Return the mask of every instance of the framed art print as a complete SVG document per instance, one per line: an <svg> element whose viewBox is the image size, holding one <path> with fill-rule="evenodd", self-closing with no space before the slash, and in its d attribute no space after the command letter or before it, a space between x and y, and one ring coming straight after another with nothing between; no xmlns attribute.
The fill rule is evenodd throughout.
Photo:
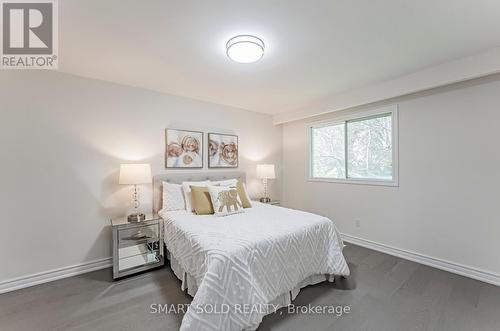
<svg viewBox="0 0 500 331"><path fill-rule="evenodd" d="M208 133L208 162L209 168L238 168L238 136L234 135L223 134L213 133Z"/></svg>
<svg viewBox="0 0 500 331"><path fill-rule="evenodd" d="M166 140L165 163L166 168L203 168L203 132L172 129L166 129Z"/></svg>

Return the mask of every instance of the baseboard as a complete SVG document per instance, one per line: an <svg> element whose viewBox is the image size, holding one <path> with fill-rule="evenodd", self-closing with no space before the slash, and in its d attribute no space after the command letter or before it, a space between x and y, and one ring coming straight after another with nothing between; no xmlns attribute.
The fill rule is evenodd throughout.
<svg viewBox="0 0 500 331"><path fill-rule="evenodd" d="M394 256L433 267L495 285L500 287L500 275L495 273L484 270L463 265L445 260L432 257L418 253L379 243L369 240L346 234L341 234L343 240L350 243L385 253ZM110 257L75 265L56 269L8 280L0 282L0 294L32 286L57 280L98 270L110 267L112 266L112 258Z"/></svg>
<svg viewBox="0 0 500 331"><path fill-rule="evenodd" d="M43 272L26 276L24 276L0 282L0 294L24 288L48 282L81 274L106 268L112 266L112 258L110 257L75 265L64 267Z"/></svg>
<svg viewBox="0 0 500 331"><path fill-rule="evenodd" d="M480 269L463 265L445 260L436 258L418 253L398 248L361 238L346 234L341 234L343 240L350 243L361 246L394 256L429 266L474 279L495 285L500 287L500 275L495 273Z"/></svg>

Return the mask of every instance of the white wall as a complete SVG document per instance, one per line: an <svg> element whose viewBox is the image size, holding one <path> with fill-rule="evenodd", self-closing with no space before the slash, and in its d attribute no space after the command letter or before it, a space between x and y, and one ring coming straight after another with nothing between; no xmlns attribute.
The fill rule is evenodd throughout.
<svg viewBox="0 0 500 331"><path fill-rule="evenodd" d="M1 217L0 246L0 281L103 258L110 257L111 241L109 217L121 214L129 207L130 188L117 185L119 164L126 162L151 162L154 174L164 173L164 128L169 127L190 129L208 132L233 133L239 135L240 169L247 172L251 194L258 196L262 187L255 178L255 164L261 162L275 163L279 172L281 160L281 128L273 126L271 116L154 92L48 71L1 71L0 76L0 185ZM151 205L151 189L144 186L143 203ZM276 198L280 198L281 184L278 179L272 193Z"/></svg>
<svg viewBox="0 0 500 331"><path fill-rule="evenodd" d="M288 123L283 126L283 199L285 205L318 213L332 218L343 233L403 249L500 274L500 148L500 76L488 78L393 101L399 104L399 153L400 187L369 186L306 181L308 158L307 147L306 124L312 121L340 116L347 112L329 114L312 119ZM356 228L354 218L361 218L361 226ZM354 112L360 109L346 111Z"/></svg>

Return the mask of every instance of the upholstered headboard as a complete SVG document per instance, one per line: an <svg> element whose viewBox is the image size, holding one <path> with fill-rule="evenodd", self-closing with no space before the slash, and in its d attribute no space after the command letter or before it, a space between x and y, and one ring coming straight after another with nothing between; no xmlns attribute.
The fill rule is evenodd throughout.
<svg viewBox="0 0 500 331"><path fill-rule="evenodd" d="M162 208L162 197L163 187L162 183L165 182L180 184L185 181L197 181L210 180L215 181L236 178L243 182L246 182L246 176L245 172L237 171L215 171L211 172L202 172L188 173L182 172L157 175L153 176L153 212L156 213Z"/></svg>

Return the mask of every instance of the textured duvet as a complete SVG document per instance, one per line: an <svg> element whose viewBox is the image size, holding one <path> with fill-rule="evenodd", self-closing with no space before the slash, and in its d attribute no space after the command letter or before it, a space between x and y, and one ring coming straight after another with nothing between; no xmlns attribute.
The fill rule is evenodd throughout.
<svg viewBox="0 0 500 331"><path fill-rule="evenodd" d="M253 208L245 209L245 213L222 217L193 215L185 211L159 212L165 221L165 241L167 248L185 272L195 279L197 290L192 302L182 321L181 330L255 330L265 315L272 312L273 306L269 305L273 300L290 291L306 278L315 275L349 275L349 269L342 253L343 245L338 232L332 221L324 217L310 213L253 202Z"/></svg>

